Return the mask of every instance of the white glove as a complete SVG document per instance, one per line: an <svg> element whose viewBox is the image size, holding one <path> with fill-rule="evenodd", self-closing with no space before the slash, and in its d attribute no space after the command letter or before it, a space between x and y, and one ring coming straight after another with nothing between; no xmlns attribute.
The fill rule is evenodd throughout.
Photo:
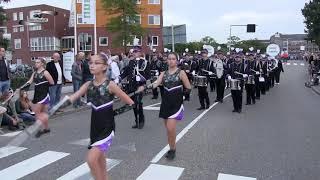
<svg viewBox="0 0 320 180"><path fill-rule="evenodd" d="M154 74L157 76L159 76L159 72L158 71Z"/></svg>
<svg viewBox="0 0 320 180"><path fill-rule="evenodd" d="M192 75L195 75L196 74L195 71L192 71Z"/></svg>
<svg viewBox="0 0 320 180"><path fill-rule="evenodd" d="M247 78L249 76L247 74L243 74L243 78Z"/></svg>
<svg viewBox="0 0 320 180"><path fill-rule="evenodd" d="M256 75L259 75L261 73L257 72L256 71Z"/></svg>
<svg viewBox="0 0 320 180"><path fill-rule="evenodd" d="M141 81L141 77L140 76L136 76L136 81L139 82Z"/></svg>
<svg viewBox="0 0 320 180"><path fill-rule="evenodd" d="M232 79L231 76L228 76L228 80L231 80Z"/></svg>
<svg viewBox="0 0 320 180"><path fill-rule="evenodd" d="M208 72L208 73L210 76L214 74L212 72Z"/></svg>
<svg viewBox="0 0 320 180"><path fill-rule="evenodd" d="M191 71L187 70L186 69L186 73L189 73Z"/></svg>

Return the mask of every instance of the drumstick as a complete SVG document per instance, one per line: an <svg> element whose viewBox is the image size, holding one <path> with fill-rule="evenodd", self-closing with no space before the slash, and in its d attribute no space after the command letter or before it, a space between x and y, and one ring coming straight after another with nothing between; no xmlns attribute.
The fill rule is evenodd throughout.
<svg viewBox="0 0 320 180"><path fill-rule="evenodd" d="M244 75L244 74L236 71L233 73L240 75Z"/></svg>
<svg viewBox="0 0 320 180"><path fill-rule="evenodd" d="M200 69L203 71L209 73L215 74L216 76L216 74L210 71L204 69Z"/></svg>

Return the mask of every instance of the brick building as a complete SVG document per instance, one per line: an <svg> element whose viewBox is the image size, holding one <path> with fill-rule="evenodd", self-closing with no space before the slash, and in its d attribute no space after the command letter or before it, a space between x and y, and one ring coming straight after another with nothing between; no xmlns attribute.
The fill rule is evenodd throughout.
<svg viewBox="0 0 320 180"><path fill-rule="evenodd" d="M139 17L141 26L146 29L148 33L142 37L135 37L140 39L139 44L143 50L143 51L147 53L151 51L148 45L148 36L152 38L152 47L158 51L163 51L162 32L163 22L162 5L163 7L162 0L137 0L137 3L140 10L140 14L136 15ZM94 52L94 25L90 23L91 24L85 24L84 19L85 13L89 12L84 12L87 5L90 4L90 0L76 0L77 27L78 47L78 51ZM119 47L115 48L112 44L112 40L114 37L114 35L106 30L106 25L110 19L110 16L108 16L103 8L102 1L98 0L96 2L96 9L97 17L96 21L97 27L97 52L104 51L110 49L112 53L119 53L123 52L123 48Z"/></svg>
<svg viewBox="0 0 320 180"><path fill-rule="evenodd" d="M5 9L6 16L8 20L5 27L0 27L4 32L6 37L10 39L10 45L12 53L12 63L22 64L20 63L29 64L34 60L39 57L44 57L49 59L54 51L60 51L61 41L62 37L70 35L70 30L68 26L69 18L70 14L69 10L67 10L47 5L40 5L24 7L8 9ZM20 21L28 21L28 19L35 19L34 14L37 14L42 11L54 11L58 13L56 16L48 15L44 15L43 18L47 18L48 22L43 23L35 25L28 26L19 24Z"/></svg>

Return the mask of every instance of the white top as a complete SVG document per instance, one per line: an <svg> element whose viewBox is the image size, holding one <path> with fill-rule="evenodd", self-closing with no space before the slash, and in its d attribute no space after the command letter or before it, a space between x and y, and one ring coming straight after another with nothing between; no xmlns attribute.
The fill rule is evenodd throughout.
<svg viewBox="0 0 320 180"><path fill-rule="evenodd" d="M62 84L62 70L60 65L59 62L55 62L57 63L54 63L58 73L58 77L57 84Z"/></svg>
<svg viewBox="0 0 320 180"><path fill-rule="evenodd" d="M119 82L120 72L120 70L117 63L113 61L112 61L108 63L111 68L111 77L116 84L120 83Z"/></svg>

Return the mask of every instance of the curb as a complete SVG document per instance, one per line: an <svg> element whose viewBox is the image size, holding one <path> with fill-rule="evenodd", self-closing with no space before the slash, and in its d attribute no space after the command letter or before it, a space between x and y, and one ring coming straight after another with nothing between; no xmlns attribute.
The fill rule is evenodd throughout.
<svg viewBox="0 0 320 180"><path fill-rule="evenodd" d="M320 87L318 88L314 87L316 86L311 86L312 90L319 95L320 95Z"/></svg>

